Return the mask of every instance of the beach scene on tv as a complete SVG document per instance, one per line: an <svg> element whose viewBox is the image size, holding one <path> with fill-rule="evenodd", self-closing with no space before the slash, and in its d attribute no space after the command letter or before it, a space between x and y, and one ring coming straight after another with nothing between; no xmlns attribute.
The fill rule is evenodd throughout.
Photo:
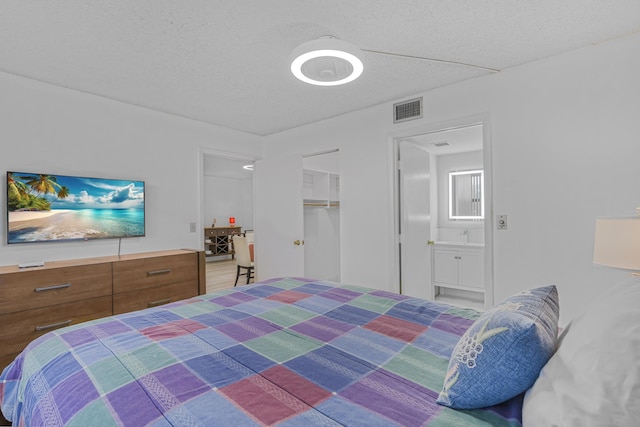
<svg viewBox="0 0 640 427"><path fill-rule="evenodd" d="M8 243L17 243L71 240L81 240L143 236L145 232L144 207L144 182L109 179L11 172L7 172L7 183Z"/></svg>

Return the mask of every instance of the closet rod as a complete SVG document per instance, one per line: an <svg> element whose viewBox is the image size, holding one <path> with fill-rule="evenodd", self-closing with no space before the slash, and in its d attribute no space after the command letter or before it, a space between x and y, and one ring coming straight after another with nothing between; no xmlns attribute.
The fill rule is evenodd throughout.
<svg viewBox="0 0 640 427"><path fill-rule="evenodd" d="M312 207L338 207L341 205L338 203L328 203L330 204L324 203L309 203L305 202L304 204L303 202L303 206Z"/></svg>
<svg viewBox="0 0 640 427"><path fill-rule="evenodd" d="M339 150L337 147L336 149L332 149L324 151L313 153L306 154L302 155L303 158L315 156L319 155L328 154L336 152L340 151Z"/></svg>

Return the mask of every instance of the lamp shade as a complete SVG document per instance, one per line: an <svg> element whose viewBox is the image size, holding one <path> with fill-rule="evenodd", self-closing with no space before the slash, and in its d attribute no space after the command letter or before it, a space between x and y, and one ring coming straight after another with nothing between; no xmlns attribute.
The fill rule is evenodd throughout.
<svg viewBox="0 0 640 427"><path fill-rule="evenodd" d="M295 77L306 83L322 86L334 86L344 84L355 80L362 74L364 67L360 58L362 54L361 50L353 44L329 36L325 36L302 44L295 48L291 55L291 71Z"/></svg>
<svg viewBox="0 0 640 427"><path fill-rule="evenodd" d="M593 263L623 269L636 270L640 271L640 218L632 217L634 218L600 218L596 220Z"/></svg>

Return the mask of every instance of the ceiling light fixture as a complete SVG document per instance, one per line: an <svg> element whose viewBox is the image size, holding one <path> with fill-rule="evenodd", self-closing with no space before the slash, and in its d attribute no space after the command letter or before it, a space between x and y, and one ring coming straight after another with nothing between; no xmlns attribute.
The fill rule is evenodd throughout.
<svg viewBox="0 0 640 427"><path fill-rule="evenodd" d="M355 80L361 75L364 69L362 61L359 57L363 54L360 49L352 44L335 38L331 36L326 36L301 44L292 52L291 71L295 77L306 83L321 86L335 86L345 84Z"/></svg>
<svg viewBox="0 0 640 427"><path fill-rule="evenodd" d="M253 171L254 167L254 165L252 164L247 164L243 166L243 169L251 171Z"/></svg>

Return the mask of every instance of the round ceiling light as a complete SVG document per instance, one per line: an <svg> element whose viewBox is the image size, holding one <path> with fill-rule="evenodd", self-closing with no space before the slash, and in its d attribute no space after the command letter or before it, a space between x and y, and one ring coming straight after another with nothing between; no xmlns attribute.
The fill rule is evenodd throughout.
<svg viewBox="0 0 640 427"><path fill-rule="evenodd" d="M306 83L322 86L334 86L348 83L358 78L363 72L363 64L359 57L361 50L350 43L329 36L325 36L318 39L301 44L292 53L291 71L295 77Z"/></svg>

